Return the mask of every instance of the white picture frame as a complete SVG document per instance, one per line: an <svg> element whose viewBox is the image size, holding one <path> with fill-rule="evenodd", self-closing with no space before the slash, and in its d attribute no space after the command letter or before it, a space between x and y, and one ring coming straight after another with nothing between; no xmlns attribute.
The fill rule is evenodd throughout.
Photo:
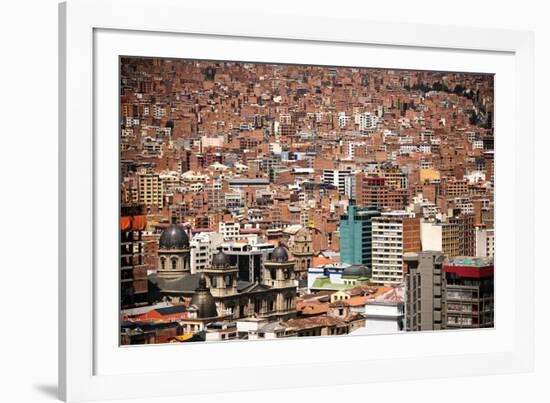
<svg viewBox="0 0 550 403"><path fill-rule="evenodd" d="M533 36L531 32L374 22L358 19L341 20L298 17L286 12L274 17L236 8L231 13L211 10L206 19L184 2L167 0L148 2L141 0L71 0L60 5L59 211L60 215L59 322L59 397L68 401L179 395L273 388L273 379L280 379L276 387L319 386L438 377L523 372L532 371L534 354L533 319L534 256L533 237L534 170L533 165ZM115 172L119 160L112 160L113 138L118 117L117 70L111 71L120 54L229 60L291 62L419 69L497 72L495 92L497 209L496 284L496 329L379 336L316 338L304 340L175 346L118 347L117 306L118 284L102 280L112 278L105 268L112 257L107 240L117 237L118 221L111 223L119 198L107 196L118 184ZM394 351L384 348L362 350L372 341L379 346L395 344L416 346L409 353L405 347ZM299 379L284 377L289 369L302 373ZM312 352L321 349L330 353L314 360ZM330 379L314 375L320 371L331 371ZM515 152L520 141L522 153Z"/></svg>

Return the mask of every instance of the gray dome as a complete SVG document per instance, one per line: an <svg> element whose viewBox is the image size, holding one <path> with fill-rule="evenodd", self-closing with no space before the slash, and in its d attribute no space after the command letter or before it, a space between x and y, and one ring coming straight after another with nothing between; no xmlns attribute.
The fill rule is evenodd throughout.
<svg viewBox="0 0 550 403"><path fill-rule="evenodd" d="M372 273L371 269L366 266L362 265L352 265L345 268L342 274L343 277L351 276L356 277L371 277Z"/></svg>
<svg viewBox="0 0 550 403"><path fill-rule="evenodd" d="M226 267L230 265L230 260L228 255L226 254L221 250L220 250L215 254L213 255L212 264L213 267Z"/></svg>
<svg viewBox="0 0 550 403"><path fill-rule="evenodd" d="M189 238L185 231L180 225L172 224L162 232L159 242L159 249L185 249L189 247Z"/></svg>
<svg viewBox="0 0 550 403"><path fill-rule="evenodd" d="M274 249L271 255L271 260L274 261L284 262L288 261L288 253L286 249L286 248L281 245L280 245Z"/></svg>
<svg viewBox="0 0 550 403"><path fill-rule="evenodd" d="M218 316L216 306L212 295L209 289L206 285L206 280L203 274L200 278L198 287L195 291L191 300L191 305L195 305L198 310L197 314L199 318L210 318Z"/></svg>

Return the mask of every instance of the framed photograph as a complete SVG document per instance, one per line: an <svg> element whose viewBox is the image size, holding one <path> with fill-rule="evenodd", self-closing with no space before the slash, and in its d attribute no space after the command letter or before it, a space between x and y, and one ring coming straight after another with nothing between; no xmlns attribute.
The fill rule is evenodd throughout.
<svg viewBox="0 0 550 403"><path fill-rule="evenodd" d="M67 401L199 394L287 387L321 386L452 376L526 372L533 368L533 35L528 32L298 17L288 13L251 18L250 10L210 11L207 18L182 2L72 0L60 5L60 394Z"/></svg>

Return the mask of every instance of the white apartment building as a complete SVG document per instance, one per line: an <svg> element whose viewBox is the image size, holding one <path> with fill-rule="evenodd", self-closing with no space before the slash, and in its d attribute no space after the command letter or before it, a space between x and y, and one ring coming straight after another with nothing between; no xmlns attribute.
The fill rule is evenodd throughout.
<svg viewBox="0 0 550 403"><path fill-rule="evenodd" d="M403 270L404 236L404 222L406 226L412 217L414 219L414 214L402 212L396 212L372 218L372 282L380 284L389 284L387 285L399 284L404 281Z"/></svg>
<svg viewBox="0 0 550 403"><path fill-rule="evenodd" d="M346 113L344 112L339 112L338 115L338 123L340 128L345 128L351 121L351 116L346 116Z"/></svg>
<svg viewBox="0 0 550 403"><path fill-rule="evenodd" d="M219 225L219 231L222 236L224 241L233 241L237 239L239 237L240 233L240 227L238 223L230 221L231 222L220 222Z"/></svg>
<svg viewBox="0 0 550 403"><path fill-rule="evenodd" d="M207 268L211 265L213 254L217 253L217 248L222 244L223 238L221 234L213 232L206 232L202 233L199 233L194 236L190 242L191 250L191 254L190 258L191 264L191 273L193 274L201 271Z"/></svg>
<svg viewBox="0 0 550 403"><path fill-rule="evenodd" d="M153 105L153 116L158 119L159 119L166 116L166 109L164 106L158 105Z"/></svg>
<svg viewBox="0 0 550 403"><path fill-rule="evenodd" d="M443 251L443 227L439 222L431 221L422 221L420 225L421 242L423 251Z"/></svg>
<svg viewBox="0 0 550 403"><path fill-rule="evenodd" d="M484 228L476 227L475 232L475 253L476 257L494 257L494 249L495 245L494 236L494 229L488 229Z"/></svg>
<svg viewBox="0 0 550 403"><path fill-rule="evenodd" d="M269 152L276 155L281 154L282 150L282 146L281 143L277 142L272 142L274 143L269 143Z"/></svg>
<svg viewBox="0 0 550 403"><path fill-rule="evenodd" d="M427 154L431 154L431 145L427 144L421 144L418 146L418 150L422 153Z"/></svg>
<svg viewBox="0 0 550 403"><path fill-rule="evenodd" d="M378 121L377 117L373 114L369 112L364 112L355 116L355 123L359 125L359 130L362 132L370 132L376 129Z"/></svg>
<svg viewBox="0 0 550 403"><path fill-rule="evenodd" d="M483 141L481 140L474 140L472 144L473 149L483 149Z"/></svg>
<svg viewBox="0 0 550 403"><path fill-rule="evenodd" d="M353 171L349 170L323 169L322 181L323 183L330 184L334 186L338 189L339 194L351 196L354 180L353 180L355 176Z"/></svg>
<svg viewBox="0 0 550 403"><path fill-rule="evenodd" d="M409 154L414 153L417 151L418 151L418 147L416 145L412 144L402 144L400 147L399 151L401 155L405 154Z"/></svg>

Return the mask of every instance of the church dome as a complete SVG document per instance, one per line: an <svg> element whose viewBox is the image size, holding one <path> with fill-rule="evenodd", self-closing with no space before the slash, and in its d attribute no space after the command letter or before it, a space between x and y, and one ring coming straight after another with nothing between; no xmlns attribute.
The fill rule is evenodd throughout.
<svg viewBox="0 0 550 403"><path fill-rule="evenodd" d="M366 266L362 265L352 265L345 268L342 274L343 277L371 277L372 273L370 269Z"/></svg>
<svg viewBox="0 0 550 403"><path fill-rule="evenodd" d="M185 249L189 247L189 238L185 231L180 225L172 224L162 232L159 242L159 249Z"/></svg>
<svg viewBox="0 0 550 403"><path fill-rule="evenodd" d="M221 250L220 250L215 254L213 255L212 264L213 267L226 267L230 265L230 260L228 255L226 254Z"/></svg>
<svg viewBox="0 0 550 403"><path fill-rule="evenodd" d="M271 255L271 260L277 262L284 262L288 261L288 253L286 249L286 248L281 245L280 245L274 249Z"/></svg>
<svg viewBox="0 0 550 403"><path fill-rule="evenodd" d="M195 291L191 300L191 305L196 306L198 310L197 314L199 318L210 318L218 316L217 311L216 305L212 295L209 289L206 285L206 280L203 274L200 278L198 287Z"/></svg>

